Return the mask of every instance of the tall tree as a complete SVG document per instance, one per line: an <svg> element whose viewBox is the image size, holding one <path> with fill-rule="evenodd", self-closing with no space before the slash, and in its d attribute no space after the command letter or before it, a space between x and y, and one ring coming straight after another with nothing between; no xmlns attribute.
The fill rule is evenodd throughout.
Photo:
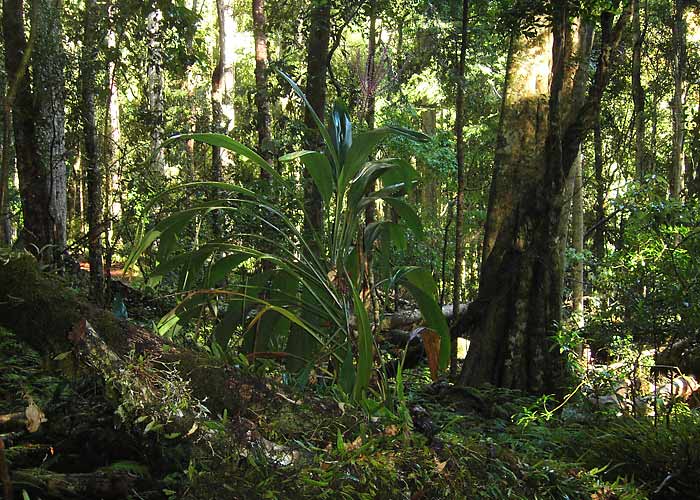
<svg viewBox="0 0 700 500"><path fill-rule="evenodd" d="M461 301L461 290L464 254L463 240L464 220L465 163L465 143L464 138L465 110L464 95L467 42L467 33L469 21L469 0L463 0L458 70L457 75L456 112L455 125L457 171L457 186L455 232L455 260L453 282L453 317L456 322L459 315L457 314ZM457 364L456 360L457 346L457 337L453 336L451 349L452 357L450 368L450 374L452 378L456 377Z"/></svg>
<svg viewBox="0 0 700 500"><path fill-rule="evenodd" d="M11 87L14 142L22 202L23 220L22 238L25 245L36 253L40 252L44 258L49 258L53 252L41 251L49 246L55 251L62 251L66 242L66 180L64 130L64 56L62 47L61 2L49 0L34 0L31 5L32 46L28 45L24 29L24 2L20 0L3 0L3 32L5 43L5 67Z"/></svg>
<svg viewBox="0 0 700 500"><path fill-rule="evenodd" d="M236 29L234 15L234 8L232 0L217 0L218 50L217 62L212 77L212 115L213 127L216 132L227 134L233 130L235 117L232 97L235 83L234 64L234 52L233 39ZM225 150L214 146L212 150L212 160L213 180L219 181L223 180L223 167L228 166L230 160Z"/></svg>
<svg viewBox="0 0 700 500"><path fill-rule="evenodd" d="M330 0L312 0L312 4L307 49L307 82L305 91L307 99L320 119L324 121L326 98L326 83L328 67L328 56L330 29ZM322 227L323 221L322 200L319 192L305 168L304 173L305 183L304 187L305 225L307 231L317 231ZM309 110L305 110L304 122L307 130L305 141L307 149L317 149L319 145L319 136L313 119Z"/></svg>
<svg viewBox="0 0 700 500"><path fill-rule="evenodd" d="M584 262L581 256L584 249L584 224L583 191L583 157L580 151L573 165L574 175L573 197L571 222L572 240L572 246L577 255L572 268L572 306L575 323L579 328L583 328L584 312Z"/></svg>
<svg viewBox="0 0 700 500"><path fill-rule="evenodd" d="M147 42L148 46L147 75L148 123L150 129L151 139L151 154L152 168L156 173L163 174L165 170L165 160L161 146L163 141L164 128L163 57L161 25L163 16L162 11L156 6L154 1L147 15Z"/></svg>
<svg viewBox="0 0 700 500"><path fill-rule="evenodd" d="M255 46L255 78L256 86L255 101L257 110L256 119L256 125L258 137L258 148L262 157L269 162L273 158L272 149L270 127L271 120L269 98L267 73L268 69L268 60L267 23L265 11L265 0L252 0L253 20L253 30ZM270 175L262 169L260 173L261 178L266 178Z"/></svg>
<svg viewBox="0 0 700 500"><path fill-rule="evenodd" d="M629 4L615 22L613 13L606 11L601 16L601 45L592 82L588 83L592 31L586 23L573 24L566 2L554 2L552 6L552 26L536 28L536 36L512 35L499 132L484 238L482 266L478 296L473 305L472 343L460 377L462 383L476 385L485 383L543 393L561 393L565 386L563 359L552 338L561 319L563 280L563 244L560 240L564 206L567 182L584 136L593 125L609 75L613 58L630 15Z"/></svg>
<svg viewBox="0 0 700 500"><path fill-rule="evenodd" d="M10 245L12 236L12 230L9 217L7 196L9 189L12 139L11 104L10 88L7 82L3 82L5 91L2 106L2 151L0 157L0 242Z"/></svg>
<svg viewBox="0 0 700 500"><path fill-rule="evenodd" d="M684 148L685 136L685 94L684 85L686 74L687 61L686 40L686 25L684 14L687 0L675 0L672 27L672 64L674 84L674 90L671 104L673 129L672 142L672 156L669 177L669 193L672 198L679 198L683 185L683 174L685 162Z"/></svg>
<svg viewBox="0 0 700 500"><path fill-rule="evenodd" d="M98 63L99 43L99 26L98 9L96 0L86 0L83 15L83 56L81 64L82 110L81 116L82 120L87 192L88 201L87 205L88 239L90 274L93 294L98 301L102 301L104 297L104 281L103 250L100 237L102 229L101 224L103 215L102 190L103 182L101 164L98 154L98 141L95 114L95 95L96 67Z"/></svg>
<svg viewBox="0 0 700 500"><path fill-rule="evenodd" d="M633 0L633 13L632 17L633 43L632 84L632 93L634 108L635 152L635 180L641 180L646 173L645 156L645 117L644 113L645 103L645 92L641 80L641 64L643 43L644 39L641 26L640 15L640 0Z"/></svg>

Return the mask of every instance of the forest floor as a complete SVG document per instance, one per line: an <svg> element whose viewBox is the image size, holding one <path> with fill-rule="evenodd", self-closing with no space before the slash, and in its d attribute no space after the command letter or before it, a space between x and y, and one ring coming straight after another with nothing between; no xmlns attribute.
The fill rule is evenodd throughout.
<svg viewBox="0 0 700 500"><path fill-rule="evenodd" d="M347 401L321 379L300 392L268 363L248 364L243 357L221 361L203 352L189 368L182 349L176 362L165 344L158 349L113 349L101 344L98 357L85 350L44 351L9 314L21 315L11 301L28 301L20 289L14 294L0 294L0 359L0 440L4 446L5 474L0 462L0 481L14 498L261 498L504 499L700 499L700 416L694 411L677 412L668 423L595 412L572 401L564 412L546 412L547 401L495 388L460 388L443 381L431 383L427 368L421 367L406 373L404 400L393 412L367 403L361 408ZM71 281L39 275L19 279L50 279L60 293L84 301L85 295ZM152 308L129 304L137 323L145 324ZM93 329L85 324L70 331L89 338ZM61 329L60 309L56 311L56 329ZM111 361L100 365L99 356Z"/></svg>

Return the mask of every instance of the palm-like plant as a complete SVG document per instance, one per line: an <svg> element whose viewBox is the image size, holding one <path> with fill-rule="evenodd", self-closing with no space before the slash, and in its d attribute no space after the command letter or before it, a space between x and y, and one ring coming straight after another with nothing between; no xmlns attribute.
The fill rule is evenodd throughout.
<svg viewBox="0 0 700 500"><path fill-rule="evenodd" d="M422 232L420 221L414 210L403 198L410 188L415 172L408 162L396 158L369 160L370 155L382 140L393 134L401 134L420 141L428 139L424 135L401 128L385 127L353 135L351 122L344 105L335 103L329 129L322 123L295 82L284 73L280 73L304 102L316 122L325 146L323 151L300 151L280 157L280 162L301 161L309 173L320 194L327 214L324 229L318 232L302 231L296 221L276 204L249 189L228 183L198 182L177 186L157 195L146 208L146 213L165 196L175 190L214 187L220 199L199 203L171 215L148 231L140 230L138 241L126 264L130 266L154 241L159 240L156 276L179 270L181 289L191 291L182 302L161 321L161 327L167 329L191 316L213 295L227 298L227 308L214 332L215 343L226 347L239 324L245 329L243 348L251 352L284 354L291 369L308 370L331 357L334 376L344 390L359 399L367 388L374 365L374 337L363 299L362 287L365 282L363 260L380 237L388 244L408 227L419 236ZM243 210L266 230L257 234L236 232L231 241L210 241L192 250L174 252L179 232L196 218L214 210L237 214ZM388 279L393 282L400 282L412 293L429 325L441 335L440 361L443 369L449 358L449 335L447 325L436 300L436 288L431 275L418 267L397 269ZM292 186L252 150L222 134L185 134L171 138L168 142L191 139L227 149L268 172L277 184L289 190ZM393 208L400 216L401 223L378 221L362 227L365 206L380 200ZM223 289L218 286L229 274L252 258L268 264L244 282ZM374 190L376 180L381 180L382 188Z"/></svg>

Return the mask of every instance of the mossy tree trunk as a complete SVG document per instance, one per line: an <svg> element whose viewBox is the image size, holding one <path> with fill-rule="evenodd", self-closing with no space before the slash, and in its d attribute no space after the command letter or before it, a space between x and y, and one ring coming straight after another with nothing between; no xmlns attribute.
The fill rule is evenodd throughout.
<svg viewBox="0 0 700 500"><path fill-rule="evenodd" d="M630 12L626 8L614 24L613 13L603 12L601 49L593 79L589 86L588 64L592 45L592 29L586 24L573 25L565 1L554 5L552 28L539 28L535 37L513 36L508 58L506 82L484 240L482 267L478 297L472 306L476 317L470 333L472 343L460 377L462 384L478 385L486 383L538 393L562 393L565 387L564 359L552 338L561 319L563 279L562 230L564 207L569 200L566 191L573 164L584 136L593 125L608 78L612 55L619 43Z"/></svg>

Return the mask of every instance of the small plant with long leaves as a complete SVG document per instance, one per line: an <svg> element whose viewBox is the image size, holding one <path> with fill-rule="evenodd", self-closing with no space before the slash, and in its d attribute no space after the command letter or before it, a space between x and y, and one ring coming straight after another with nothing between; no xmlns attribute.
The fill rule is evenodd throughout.
<svg viewBox="0 0 700 500"><path fill-rule="evenodd" d="M395 158L369 159L379 144L392 135L399 134L419 141L428 139L422 134L391 126L353 134L352 123L343 104L335 103L328 128L322 123L295 82L284 73L280 73L310 110L325 145L322 151L303 150L282 156L279 162L301 161L321 196L326 216L324 226L315 230L302 229L297 215L305 210L301 201L297 211L291 214L264 196L242 186L220 182L195 182L177 186L157 194L145 209L146 215L168 195L181 190L215 190L218 199L200 202L167 217L148 230L143 226L126 266L130 266L157 241L157 265L151 279L178 272L179 287L188 294L158 325L162 333L192 318L215 297L227 304L212 334L213 348L226 350L236 331L242 332L241 348L250 358L263 357L284 358L289 371L298 372L302 381L315 368L329 373L341 388L356 400L364 398L375 364L375 340L366 307L367 285L365 260L380 239L383 246L404 238L406 229L422 235L420 220L412 207L404 199L414 180L415 171L407 161ZM435 283L428 272L414 266L394 270L384 283L401 284L413 295L428 325L441 336L440 365L444 369L449 359L449 330L438 303ZM226 213L232 219L243 214L264 229L258 232L233 231L226 240L214 239L185 250L178 243L184 227L203 221L210 212ZM166 144L190 139L229 150L268 173L273 182L283 190L292 190L293 183L283 177L252 149L222 134L203 133L174 136ZM389 206L400 216L400 222L378 221L363 225L365 207L379 201ZM247 273L244 279L230 280L231 276L252 263L262 264L258 272Z"/></svg>

